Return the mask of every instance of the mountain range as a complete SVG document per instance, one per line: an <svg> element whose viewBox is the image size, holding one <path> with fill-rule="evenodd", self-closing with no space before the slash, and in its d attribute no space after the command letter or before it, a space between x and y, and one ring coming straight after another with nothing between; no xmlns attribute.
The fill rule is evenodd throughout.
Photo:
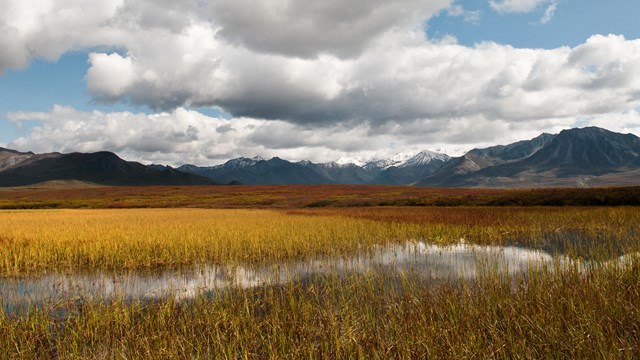
<svg viewBox="0 0 640 360"><path fill-rule="evenodd" d="M522 187L640 185L640 138L631 134L622 134L595 127L563 130L558 134L543 134L535 138L510 144L472 150L462 156L452 158L444 154L425 150L418 153L401 153L392 157L365 161L342 159L335 162L317 163L306 161L291 162L277 157L266 159L260 157L232 159L221 165L203 167L185 164L176 169L162 165L146 165L126 161L109 152L61 154L57 153L37 154L0 148L0 186L19 186L54 180L76 180L108 185L155 185L264 184L362 184L413 185L435 187Z"/></svg>
<svg viewBox="0 0 640 360"><path fill-rule="evenodd" d="M122 159L110 152L82 153L75 153L65 154L57 153L35 154L31 152L20 152L0 147L0 187L28 185L56 180L75 180L107 185L194 185L217 184L213 180L196 175L175 170L169 167L161 170L135 162L129 162Z"/></svg>
<svg viewBox="0 0 640 360"><path fill-rule="evenodd" d="M385 159L376 159L362 164L333 162L325 163L315 163L305 160L297 162L291 162L275 157L268 160L260 157L232 159L223 164L209 167L199 167L192 165L182 165L177 170L207 177L222 183L234 182L253 185L264 184L274 185L279 184L372 184L403 185L417 182L438 169L451 158L446 155L425 150L416 154L398 154L393 157Z"/></svg>
<svg viewBox="0 0 640 360"><path fill-rule="evenodd" d="M418 186L447 187L535 187L558 186L621 185L640 185L640 138L632 134L622 134L595 127L588 128L565 130L556 135L543 134L531 140L518 142L505 146L498 146L482 149L474 149L463 156L451 160L435 172L418 182Z"/></svg>

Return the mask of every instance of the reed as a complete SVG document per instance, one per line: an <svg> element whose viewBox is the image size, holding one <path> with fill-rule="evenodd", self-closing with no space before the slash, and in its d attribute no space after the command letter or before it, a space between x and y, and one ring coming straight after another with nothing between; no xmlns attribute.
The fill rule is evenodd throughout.
<svg viewBox="0 0 640 360"><path fill-rule="evenodd" d="M50 210L0 211L0 276L29 275L46 271L119 270L148 269L186 266L204 263L251 263L303 259L325 255L347 255L379 245L417 240L442 244L458 242L461 238L477 244L520 245L578 257L608 258L640 250L640 212L635 208L416 208L372 208L277 210L149 209L94 210Z"/></svg>
<svg viewBox="0 0 640 360"><path fill-rule="evenodd" d="M603 261L640 250L640 212L634 207L366 207L359 208L255 209L169 209L29 210L0 212L0 275L5 276L34 276L51 271L69 272L179 267L202 263L253 264L305 259L323 255L346 256L382 245L420 239L429 243L457 243L462 238L471 243L526 246L589 261L596 266L537 269L511 278L489 271L476 280L432 281L411 273L371 272L317 275L279 285L243 289L237 286L215 294L201 294L190 300L175 299L98 301L70 298L60 302L36 305L22 313L5 312L0 293L0 359L220 358L224 359L351 358L537 359L542 358L577 359L604 358L635 359L640 357L640 261L637 254L623 265Z"/></svg>
<svg viewBox="0 0 640 360"><path fill-rule="evenodd" d="M629 267L591 269L587 273L568 270L559 276L549 272L537 272L508 281L492 274L472 282L429 284L410 276L402 278L362 274L343 277L325 277L314 281L248 290L237 289L215 298L199 297L187 303L169 299L151 303L116 301L112 303L78 303L63 319L55 315L54 308L35 308L22 318L0 314L0 358L78 358L89 359L118 358L225 358L229 359L298 358L454 358L458 359L569 358L608 358L635 359L640 353L640 262Z"/></svg>

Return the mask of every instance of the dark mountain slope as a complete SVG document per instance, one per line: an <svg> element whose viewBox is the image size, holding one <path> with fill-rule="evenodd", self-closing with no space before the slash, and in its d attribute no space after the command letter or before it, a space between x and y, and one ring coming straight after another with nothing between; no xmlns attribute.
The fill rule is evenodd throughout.
<svg viewBox="0 0 640 360"><path fill-rule="evenodd" d="M421 186L436 186L449 187L467 183L470 174L475 174L479 171L503 164L512 163L525 159L531 156L544 147L554 139L555 135L545 133L530 140L526 140L507 145L500 145L482 149L473 149L466 154L457 158L453 158L442 166L432 174L417 183Z"/></svg>
<svg viewBox="0 0 640 360"><path fill-rule="evenodd" d="M553 141L522 163L521 166L535 168L541 171L557 169L560 175L567 176L581 174L598 175L612 171L616 171L626 168L635 168L640 167L640 138L631 134L622 134L595 127L565 130L556 136Z"/></svg>
<svg viewBox="0 0 640 360"><path fill-rule="evenodd" d="M31 158L5 170L0 172L0 186L16 186L27 185L54 180L78 180L107 185L186 185L213 184L212 180L192 174L183 173L173 169L159 170L148 167L136 162L128 162L109 152L99 152L87 154L82 153L60 154L45 154L41 156L36 155Z"/></svg>
<svg viewBox="0 0 640 360"><path fill-rule="evenodd" d="M307 161L302 161L297 163L319 174L333 183L340 184L366 184L373 179L372 174L366 171L361 167L354 164L346 164L328 163L318 164Z"/></svg>
<svg viewBox="0 0 640 360"><path fill-rule="evenodd" d="M584 184L605 175L608 183L615 182L616 174L620 174L621 184L629 185L630 177L623 174L640 169L640 138L630 134L621 134L594 127L565 130L556 136L545 134L529 141L524 141L503 147L496 147L484 149L475 149L461 157L452 160L435 173L420 181L419 185L426 186L461 187L486 186L490 187L563 186Z"/></svg>
<svg viewBox="0 0 640 360"><path fill-rule="evenodd" d="M247 158L241 158L230 160L226 163L222 165L211 167L198 167L191 165L181 166L178 170L185 171L215 179L217 182L224 183L238 182L244 184L256 185L260 184L269 185L304 184L330 184L334 182L309 168L302 165L284 160L276 157L269 160L258 158L251 159Z"/></svg>

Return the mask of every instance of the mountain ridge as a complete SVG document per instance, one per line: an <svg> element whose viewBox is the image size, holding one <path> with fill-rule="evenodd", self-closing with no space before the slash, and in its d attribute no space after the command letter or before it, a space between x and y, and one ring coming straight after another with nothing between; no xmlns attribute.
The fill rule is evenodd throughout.
<svg viewBox="0 0 640 360"><path fill-rule="evenodd" d="M434 173L419 182L418 186L455 187L528 187L551 186L585 186L591 183L598 183L598 177L607 177L607 183L615 182L615 175L620 174L620 184L629 185L630 180L623 174L640 170L640 138L632 134L622 134L595 127L587 127L564 130L557 135L543 134L533 139L518 142L502 148L496 147L484 149L475 149L462 156L451 161ZM631 185L639 183L631 181Z"/></svg>
<svg viewBox="0 0 640 360"><path fill-rule="evenodd" d="M0 152L0 186L21 186L59 180L72 180L89 182L104 185L208 185L217 184L213 180L195 175L177 171L172 168L162 170L135 162L125 161L113 153L105 151L90 153L81 153L77 152L65 154L56 153L38 154L32 154L15 163L8 154L15 153L3 148Z"/></svg>
<svg viewBox="0 0 640 360"><path fill-rule="evenodd" d="M0 148L0 186L30 185L39 182L62 180L84 181L106 185L183 185L228 184L267 185L308 184L363 184L412 185L434 187L522 187L639 185L640 173L640 138L632 134L623 134L596 127L566 129L557 134L544 133L534 138L503 145L474 149L461 156L452 158L445 154L429 151L399 153L388 158L379 158L363 161L348 162L346 158L318 164L307 160L292 162L276 157L266 159L259 156L234 158L220 165L202 167L188 164L176 168L159 164L145 165L124 160L109 152L59 154L55 153L38 154Z"/></svg>
<svg viewBox="0 0 640 360"><path fill-rule="evenodd" d="M259 157L249 158L243 157L232 159L220 165L205 167L200 167L188 164L178 167L179 171L189 172L214 179L221 183L237 182L250 185L264 184L268 185L279 184L283 185L292 184L371 184L406 185L416 182L437 169L449 159L448 155L425 150L417 153L400 153L386 159L376 159L366 162L361 166L354 163L340 163L336 161L321 163L316 163L306 160L291 162L275 157L269 160Z"/></svg>

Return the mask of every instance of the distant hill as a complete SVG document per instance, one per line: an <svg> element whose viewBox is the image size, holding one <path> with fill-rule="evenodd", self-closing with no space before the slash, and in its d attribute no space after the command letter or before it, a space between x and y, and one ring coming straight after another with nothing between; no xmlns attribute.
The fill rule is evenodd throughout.
<svg viewBox="0 0 640 360"><path fill-rule="evenodd" d="M35 184L55 180L74 180L105 185L203 185L216 183L210 179L192 174L181 172L171 168L161 170L149 167L136 162L130 162L123 160L111 152L81 153L62 154L58 153L43 154L23 153L8 149L0 148L0 186L19 186Z"/></svg>
<svg viewBox="0 0 640 360"><path fill-rule="evenodd" d="M448 187L526 187L559 186L622 185L640 185L640 177L636 177L640 170L640 138L631 134L621 134L595 127L565 130L556 135L544 134L527 141L522 141L506 146L499 146L483 149L475 149L462 156L451 160L437 171L417 183L421 186Z"/></svg>

